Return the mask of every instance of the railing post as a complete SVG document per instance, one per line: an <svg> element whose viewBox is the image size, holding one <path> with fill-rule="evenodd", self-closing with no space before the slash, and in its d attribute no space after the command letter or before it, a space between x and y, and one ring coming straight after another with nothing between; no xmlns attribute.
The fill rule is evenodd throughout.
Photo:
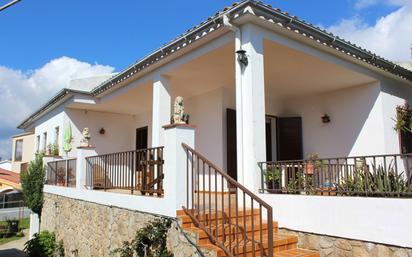
<svg viewBox="0 0 412 257"><path fill-rule="evenodd" d="M77 149L76 170L75 175L76 173L76 188L79 189L83 189L85 188L86 180L86 168L87 162L85 158L91 156L96 155L95 148L93 147L78 147Z"/></svg>
<svg viewBox="0 0 412 257"><path fill-rule="evenodd" d="M181 210L183 206L187 207L187 194L190 198L190 192L185 192L187 189L187 156L182 144L182 142L193 148L195 143L195 131L194 126L190 126L185 124L174 124L172 125L164 126L165 130L165 143L163 155L164 161L164 178L163 182L164 188L164 193L165 197L169 198L175 210ZM172 214L176 216L176 213Z"/></svg>
<svg viewBox="0 0 412 257"><path fill-rule="evenodd" d="M69 169L69 161L67 158L65 161L65 179L66 177L65 186L68 187L69 185L68 171Z"/></svg>

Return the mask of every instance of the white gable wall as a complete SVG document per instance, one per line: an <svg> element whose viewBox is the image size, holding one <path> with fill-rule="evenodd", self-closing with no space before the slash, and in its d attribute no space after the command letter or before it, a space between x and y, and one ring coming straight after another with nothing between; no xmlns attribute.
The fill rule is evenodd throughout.
<svg viewBox="0 0 412 257"><path fill-rule="evenodd" d="M47 137L46 148L48 144L53 144L56 142L55 135L55 127L59 127L60 132L59 133L59 137L57 141L58 142L60 154L64 151L62 150L63 134L63 130L64 130L63 126L65 118L64 107L62 104L61 106L48 113L41 118L37 122L36 120L36 125L34 131L34 141L35 139L34 148L34 152L39 148L41 152L45 148L44 143L44 133L47 132ZM37 137L40 136L40 147L38 147L37 142Z"/></svg>

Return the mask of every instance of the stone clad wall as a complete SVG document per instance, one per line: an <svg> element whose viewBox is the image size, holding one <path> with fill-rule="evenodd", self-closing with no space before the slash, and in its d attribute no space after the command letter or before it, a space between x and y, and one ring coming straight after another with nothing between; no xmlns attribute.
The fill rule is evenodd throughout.
<svg viewBox="0 0 412 257"><path fill-rule="evenodd" d="M44 196L44 205L42 213L41 230L55 231L58 240L63 240L66 254L67 257L74 257L78 256L99 257L111 256L110 252L114 249L121 246L123 241L130 241L134 238L137 231L151 221L159 217L154 215L130 210L107 206L46 193ZM196 248L191 245L179 229L177 222L174 222L168 233L167 247L176 257L199 256Z"/></svg>
<svg viewBox="0 0 412 257"><path fill-rule="evenodd" d="M412 257L412 249L402 248L398 247L355 240L346 239L314 234L302 232L298 232L285 229L280 229L280 230L289 234L297 235L299 239L298 243L298 247L319 251L322 257Z"/></svg>

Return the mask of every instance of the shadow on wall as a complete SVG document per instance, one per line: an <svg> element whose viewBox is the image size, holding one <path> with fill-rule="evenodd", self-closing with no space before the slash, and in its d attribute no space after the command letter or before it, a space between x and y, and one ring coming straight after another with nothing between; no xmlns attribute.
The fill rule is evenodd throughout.
<svg viewBox="0 0 412 257"><path fill-rule="evenodd" d="M83 128L88 127L90 131L91 137L90 144L95 147L97 154L103 154L123 151L127 151L135 149L135 132L138 123L137 118L126 114L117 114L92 111L87 111L76 109L66 109L66 113L72 125L73 136L74 140L73 145L74 149L79 146L80 141L82 138L82 132ZM104 128L106 132L104 135L99 134L100 128Z"/></svg>
<svg viewBox="0 0 412 257"><path fill-rule="evenodd" d="M293 98L284 100L283 109L280 116L302 116L304 158L310 153L319 153L321 158L357 155L380 154L384 152L382 113L381 105L379 100L380 88L378 84L374 83L340 90L327 92L315 95L306 95L305 97ZM328 114L331 119L331 123L322 123L321 118L324 114Z"/></svg>

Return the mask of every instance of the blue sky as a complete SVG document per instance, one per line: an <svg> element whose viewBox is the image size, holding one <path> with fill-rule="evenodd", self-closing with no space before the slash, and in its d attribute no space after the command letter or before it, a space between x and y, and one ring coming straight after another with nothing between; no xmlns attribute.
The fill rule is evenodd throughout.
<svg viewBox="0 0 412 257"><path fill-rule="evenodd" d="M35 1L23 0L18 4L0 14L0 20L3 40L0 41L0 64L15 69L28 70L38 68L53 59L62 56L68 56L91 63L107 64L113 66L118 70L123 68L184 31L233 2L229 0L218 0L196 1L190 0L168 1L147 1L125 0L120 1L98 0L58 0L49 0ZM336 24L342 19L362 15L367 23L372 24L378 18L394 10L397 6L379 5L359 11L354 8L356 0L278 0L266 2L300 17L315 24L320 24L326 27Z"/></svg>
<svg viewBox="0 0 412 257"><path fill-rule="evenodd" d="M71 78L114 72L119 71L203 20L232 3L232 1L220 0L195 1L191 0L147 1L125 0L118 1L100 0L47 0L37 1L24 0L0 13L1 34L0 39L0 157L9 158L11 154L10 147L10 136L18 132L16 125L26 117L60 89L66 86ZM310 22L328 29L387 58L394 60L410 60L409 48L412 41L412 0L267 0L265 2ZM10 0L0 0L1 5Z"/></svg>

